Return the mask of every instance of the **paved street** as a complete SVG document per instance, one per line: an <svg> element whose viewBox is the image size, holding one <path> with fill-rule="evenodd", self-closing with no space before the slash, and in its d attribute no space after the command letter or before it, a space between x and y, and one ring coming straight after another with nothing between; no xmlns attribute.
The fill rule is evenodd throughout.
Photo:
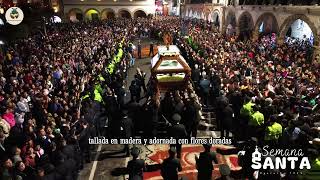
<svg viewBox="0 0 320 180"><path fill-rule="evenodd" d="M112 176L110 172L116 168L126 167L129 158L126 158L124 152L121 152L123 148L123 145L100 145L101 149L100 153L96 153L96 150L93 154L92 158L97 160L85 165L85 168L81 171L80 175L79 180L86 180L90 179L99 180L123 180L126 178L123 176ZM127 101L130 99L130 94L128 88L130 84L133 79L136 72L136 68L138 67L142 70L147 73L146 81L150 76L150 58L148 57L143 59L136 59L134 67L129 69L126 89L127 89L126 97ZM142 41L142 47L146 47L143 49L142 58L149 54L149 41ZM146 155L144 150L141 156ZM98 149L99 149L98 144L94 149Z"/></svg>
<svg viewBox="0 0 320 180"><path fill-rule="evenodd" d="M93 149L92 158L94 160L90 163L85 165L85 167L80 174L79 180L124 180L128 178L128 175L125 175L125 168L128 161L132 158L128 157L124 157L126 153L122 152L124 145L96 145ZM149 146L138 145L142 152L140 158L144 159L148 165L148 170L144 174L144 179L149 180L160 180L162 179L160 175L159 166L163 159L167 157L167 151L169 147L168 145L147 145ZM196 180L196 173L194 156L199 154L203 150L201 145L184 145L182 151L183 151L181 160L183 171L179 173L182 176L186 176L191 180ZM130 95L128 88L136 72L136 68L138 67L143 71L147 73L146 82L150 76L150 57L146 57L149 52L149 41L142 41L143 52L142 53L143 59L137 59L134 67L130 69L128 74L126 99L129 101ZM219 137L220 133L215 130L215 121L214 114L209 111L203 113L203 120L202 120L198 131L199 137ZM219 155L218 158L220 163L228 163L234 170L238 168L236 155L226 156ZM232 148L229 146L218 146L213 146L213 150L217 148L225 149ZM216 164L214 176L218 177L218 166ZM145 102L143 99L141 103Z"/></svg>

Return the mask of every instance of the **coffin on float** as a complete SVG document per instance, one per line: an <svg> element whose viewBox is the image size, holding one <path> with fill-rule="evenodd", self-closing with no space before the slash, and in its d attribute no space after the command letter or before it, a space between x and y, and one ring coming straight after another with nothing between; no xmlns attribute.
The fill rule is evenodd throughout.
<svg viewBox="0 0 320 180"><path fill-rule="evenodd" d="M184 58L180 53L180 51L178 47L174 45L170 45L166 46L158 46L158 53L152 58L151 63L152 67L151 72L152 79L155 80L157 88L161 91L166 91L183 89L187 86L189 79L191 75L191 69Z"/></svg>

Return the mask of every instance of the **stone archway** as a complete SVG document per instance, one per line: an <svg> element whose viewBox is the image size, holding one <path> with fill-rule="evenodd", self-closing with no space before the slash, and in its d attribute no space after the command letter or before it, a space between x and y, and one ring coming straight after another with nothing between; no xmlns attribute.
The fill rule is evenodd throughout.
<svg viewBox="0 0 320 180"><path fill-rule="evenodd" d="M107 9L102 10L101 15L101 20L110 19L116 18L115 17L115 11L114 10L110 8L105 8Z"/></svg>
<svg viewBox="0 0 320 180"><path fill-rule="evenodd" d="M118 16L124 18L129 18L127 19L132 18L130 11L126 9L122 9L118 11Z"/></svg>
<svg viewBox="0 0 320 180"><path fill-rule="evenodd" d="M214 10L212 13L212 20L213 24L217 27L220 27L220 12L218 10Z"/></svg>
<svg viewBox="0 0 320 180"><path fill-rule="evenodd" d="M100 19L100 13L97 9L93 8L89 8L91 9L87 9L84 14L85 15L85 19L89 21L96 21Z"/></svg>
<svg viewBox="0 0 320 180"><path fill-rule="evenodd" d="M247 11L245 11L239 16L238 21L238 33L240 37L240 39L249 39L251 37L254 26L253 18L252 18L251 14Z"/></svg>
<svg viewBox="0 0 320 180"><path fill-rule="evenodd" d="M147 17L146 13L144 12L146 11L140 10L136 10L134 13L134 18Z"/></svg>
<svg viewBox="0 0 320 180"><path fill-rule="evenodd" d="M226 22L225 25L225 33L229 35L232 34L236 33L236 24L237 26L236 20L236 16L234 11L230 10L229 11L227 14L225 21Z"/></svg>
<svg viewBox="0 0 320 180"><path fill-rule="evenodd" d="M73 8L69 10L68 13L68 19L72 22L78 22L83 20L83 11L81 9L77 8Z"/></svg>
<svg viewBox="0 0 320 180"><path fill-rule="evenodd" d="M280 28L279 39L278 43L283 43L284 40L287 32L291 26L293 22L294 22L299 19L300 19L307 23L312 31L312 32L314 35L314 45L317 46L319 45L319 40L318 33L317 29L315 25L306 15L302 14L294 14L296 15L292 15L288 17L287 17L283 23Z"/></svg>
<svg viewBox="0 0 320 180"><path fill-rule="evenodd" d="M259 16L259 17L256 22L254 29L254 31L259 31L259 29L262 23L264 23L264 25L263 29L265 33L278 33L279 31L279 27L278 22L276 18L273 13L267 12Z"/></svg>
<svg viewBox="0 0 320 180"><path fill-rule="evenodd" d="M279 27L278 22L276 18L273 13L269 12L267 12L262 14L261 14L257 20L255 24L253 34L253 38L254 40L258 39L260 33L263 34L267 34L274 33L278 34L279 30ZM261 28L262 25L262 30ZM263 32L260 32L261 31Z"/></svg>

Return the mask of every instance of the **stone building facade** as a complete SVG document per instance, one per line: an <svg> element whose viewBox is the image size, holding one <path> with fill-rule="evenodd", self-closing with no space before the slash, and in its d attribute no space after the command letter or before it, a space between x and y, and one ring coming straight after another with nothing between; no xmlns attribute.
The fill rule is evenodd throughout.
<svg viewBox="0 0 320 180"><path fill-rule="evenodd" d="M64 0L63 5L63 13L65 21L83 20L85 21L95 19L104 19L114 17L126 17L130 18L139 17L143 17L155 13L155 0L107 0L109 1L101 0Z"/></svg>
<svg viewBox="0 0 320 180"><path fill-rule="evenodd" d="M314 49L315 55L320 53L319 39L320 31L319 32L320 24L320 6L314 5L304 5L306 6L294 5L239 5L241 4L230 5L230 1L223 1L223 3L212 3L194 4L189 1L182 5L180 15L185 18L194 18L201 19L212 22L217 26L222 33L234 33L238 35L242 34L244 32L250 32L250 37L254 40L259 37L259 31L263 22L266 30L277 35L277 39L279 43L283 43L287 33L292 24L297 20L302 20L309 26L313 35Z"/></svg>

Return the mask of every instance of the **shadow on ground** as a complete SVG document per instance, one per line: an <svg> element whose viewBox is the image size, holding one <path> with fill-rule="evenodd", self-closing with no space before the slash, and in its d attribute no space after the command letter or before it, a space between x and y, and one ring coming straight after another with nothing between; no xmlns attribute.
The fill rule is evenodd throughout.
<svg viewBox="0 0 320 180"><path fill-rule="evenodd" d="M122 154L125 153L123 150L119 151L106 153L101 153L99 156L98 161L101 161L106 159L117 158L125 158L127 157L126 154Z"/></svg>
<svg viewBox="0 0 320 180"><path fill-rule="evenodd" d="M114 176L120 176L128 174L128 169L125 167L118 167L111 171L111 175ZM161 166L160 164L154 164L152 165L147 165L146 167L146 171L144 172L152 172L160 170Z"/></svg>

